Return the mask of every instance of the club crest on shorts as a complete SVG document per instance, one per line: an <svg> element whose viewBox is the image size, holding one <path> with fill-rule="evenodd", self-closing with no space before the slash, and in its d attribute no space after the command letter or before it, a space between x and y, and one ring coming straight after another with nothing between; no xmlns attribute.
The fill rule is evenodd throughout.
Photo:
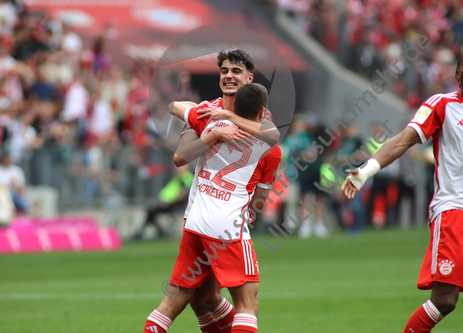
<svg viewBox="0 0 463 333"><path fill-rule="evenodd" d="M452 271L455 266L452 261L448 260L444 260L440 263L439 264L439 269L440 273L444 275L448 275L451 274Z"/></svg>

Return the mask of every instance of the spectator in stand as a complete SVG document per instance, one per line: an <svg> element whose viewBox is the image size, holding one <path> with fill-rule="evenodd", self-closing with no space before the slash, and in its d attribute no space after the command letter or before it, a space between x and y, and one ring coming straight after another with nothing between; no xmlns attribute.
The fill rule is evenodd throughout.
<svg viewBox="0 0 463 333"><path fill-rule="evenodd" d="M42 51L48 50L48 47L43 39L44 39L45 35L41 32L39 26L36 31L33 26L24 25L21 29L20 34L20 38L16 45L13 55L14 58L20 61L26 61L31 57Z"/></svg>
<svg viewBox="0 0 463 333"><path fill-rule="evenodd" d="M24 112L21 114L17 115L17 119L10 121L8 127L8 131L10 135L8 148L11 155L7 157L12 160L12 163L19 164L23 159L23 155L25 150L32 148L41 143L37 136L36 130L32 127L32 123L35 117L33 113L29 112Z"/></svg>
<svg viewBox="0 0 463 333"><path fill-rule="evenodd" d="M383 70L394 60L404 61L403 54L406 38L413 42L420 35L425 35L431 40L431 45L396 81L391 89L406 100L411 108L434 93L457 91L454 82L448 74L453 71L445 69L449 61L453 64L462 54L463 32L463 2L458 0L347 0L343 1L331 0L276 0L281 10L293 17L301 30L311 35L325 47L327 51L340 58L345 66L370 79L374 79L374 74L377 69Z"/></svg>
<svg viewBox="0 0 463 333"><path fill-rule="evenodd" d="M46 76L45 67L39 67L37 80L30 88L30 93L34 95L41 101L59 101L61 98L60 93L56 86L48 82Z"/></svg>
<svg viewBox="0 0 463 333"><path fill-rule="evenodd" d="M70 25L64 22L62 25L63 34L62 36L61 47L67 57L75 59L79 56L83 49L83 44L81 39L79 35L73 31Z"/></svg>
<svg viewBox="0 0 463 333"><path fill-rule="evenodd" d="M0 36L11 35L13 31L14 27L17 22L19 13L22 9L22 7L15 6L14 1L2 0L0 2Z"/></svg>
<svg viewBox="0 0 463 333"><path fill-rule="evenodd" d="M26 195L26 182L23 170L18 166L14 165L10 157L7 153L3 153L0 158L0 185L8 188L11 194L16 209L24 213L27 213L28 206L25 195Z"/></svg>
<svg viewBox="0 0 463 333"><path fill-rule="evenodd" d="M87 111L89 100L89 95L87 89L84 87L82 78L80 75L76 74L74 79L67 91L64 98L64 106L61 117L65 122L78 120L87 118Z"/></svg>

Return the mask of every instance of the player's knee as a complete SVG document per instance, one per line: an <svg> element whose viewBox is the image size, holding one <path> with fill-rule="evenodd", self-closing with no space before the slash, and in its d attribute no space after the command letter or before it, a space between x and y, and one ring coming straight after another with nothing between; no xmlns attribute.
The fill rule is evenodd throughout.
<svg viewBox="0 0 463 333"><path fill-rule="evenodd" d="M196 293L196 296L199 302L204 306L209 309L214 308L219 305L222 300L223 296L221 295L220 290L201 290Z"/></svg>
<svg viewBox="0 0 463 333"><path fill-rule="evenodd" d="M259 300L257 294L255 297L251 297L240 300L238 300L235 304L237 314L238 313L249 313L255 315L256 317L258 312L259 306Z"/></svg>
<svg viewBox="0 0 463 333"><path fill-rule="evenodd" d="M441 296L437 302L436 306L442 315L445 316L452 312L455 308L457 303L458 297L458 295L456 296L452 294L449 294Z"/></svg>

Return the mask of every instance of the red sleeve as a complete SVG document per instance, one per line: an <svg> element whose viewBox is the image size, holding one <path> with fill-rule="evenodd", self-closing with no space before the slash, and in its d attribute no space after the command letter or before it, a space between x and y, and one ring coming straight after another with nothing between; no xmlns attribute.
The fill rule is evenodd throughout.
<svg viewBox="0 0 463 333"><path fill-rule="evenodd" d="M443 98L443 95L434 95L422 104L408 125L410 127L416 130L416 131L420 137L422 143L428 140L434 133L442 130L442 126L445 116L445 109L447 102L447 100Z"/></svg>
<svg viewBox="0 0 463 333"><path fill-rule="evenodd" d="M263 121L273 122L273 116L269 110L267 109L266 108L264 115Z"/></svg>
<svg viewBox="0 0 463 333"><path fill-rule="evenodd" d="M207 107L203 105L198 105L200 106L192 107L190 108L185 111L184 119L187 125L188 124L200 137L206 126L209 119L210 118L197 119L198 116L197 111L205 107Z"/></svg>
<svg viewBox="0 0 463 333"><path fill-rule="evenodd" d="M282 153L279 146L276 146L270 149L274 149L269 153L262 159L258 162L260 167L262 168L262 174L257 185L258 186L265 189L269 188L268 184L273 184L275 180L275 172L278 168L281 161L281 157Z"/></svg>

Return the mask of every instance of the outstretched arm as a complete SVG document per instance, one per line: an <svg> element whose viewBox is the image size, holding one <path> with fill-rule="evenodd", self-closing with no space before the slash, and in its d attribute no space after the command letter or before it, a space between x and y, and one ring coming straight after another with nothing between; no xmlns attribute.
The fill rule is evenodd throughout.
<svg viewBox="0 0 463 333"><path fill-rule="evenodd" d="M387 166L404 154L407 149L421 141L417 132L412 127L406 127L403 131L386 142L372 158L363 166L358 169L345 171L352 174L346 178L346 179L342 185L341 189L348 199L352 199L364 184L366 180L374 175L382 168Z"/></svg>
<svg viewBox="0 0 463 333"><path fill-rule="evenodd" d="M410 127L406 127L402 132L393 137L384 144L374 156L374 159L380 164L381 168L386 167L404 154L406 150L413 146L417 143L421 142L418 133L414 129Z"/></svg>
<svg viewBox="0 0 463 333"><path fill-rule="evenodd" d="M177 101L170 103L168 107L170 113L178 118L183 121L185 121L184 118L185 112L188 108L194 106L192 107L197 106L197 104L193 102L187 101Z"/></svg>

